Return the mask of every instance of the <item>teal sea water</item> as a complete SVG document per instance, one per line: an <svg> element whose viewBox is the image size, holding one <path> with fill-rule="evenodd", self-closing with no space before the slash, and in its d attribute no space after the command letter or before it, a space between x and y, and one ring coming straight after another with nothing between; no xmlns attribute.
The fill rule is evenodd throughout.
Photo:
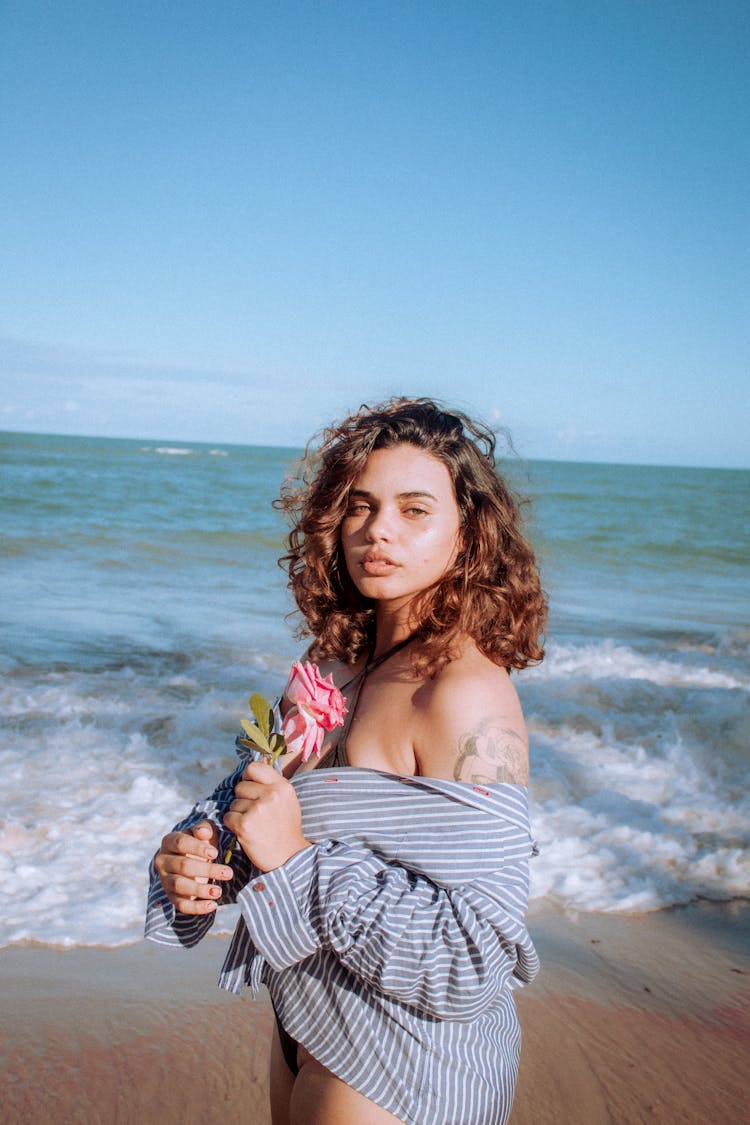
<svg viewBox="0 0 750 1125"><path fill-rule="evenodd" d="M283 548L284 525L270 505L296 450L5 434L0 435L1 497L0 708L0 870L13 890L0 920L0 945L28 939L67 945L136 941L141 931L146 864L164 830L233 765L233 740L250 691L278 692L300 645L286 616L292 608L276 561ZM532 735L532 818L541 853L533 866L533 894L572 909L646 911L703 897L726 899L748 895L750 802L750 611L748 603L750 472L533 462L512 464L511 478L532 500L530 523L552 607L545 664L516 676Z"/></svg>

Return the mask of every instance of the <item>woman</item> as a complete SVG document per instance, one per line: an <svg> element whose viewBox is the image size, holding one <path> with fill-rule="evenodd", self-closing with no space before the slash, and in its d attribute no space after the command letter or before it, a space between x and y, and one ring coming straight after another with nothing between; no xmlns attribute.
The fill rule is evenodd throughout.
<svg viewBox="0 0 750 1125"><path fill-rule="evenodd" d="M523 536L517 507L495 467L492 433L428 400L395 399L374 409L365 408L325 434L320 449L307 457L300 481L285 487L279 505L293 518L287 557L290 584L312 640L309 654L343 691L348 709L345 726L326 739L319 759L287 753L276 772L262 761L247 761L165 839L153 864L148 934L156 940L191 945L205 934L220 900L240 902L242 913L220 980L229 989L267 984L278 1020L270 1064L273 1125L406 1122L412 1125L491 1125L508 1120L516 1076L520 1036L511 990L534 976L538 962L524 925L530 841L526 802L528 759L525 725L509 672L541 659L545 604L532 551ZM233 833L239 844L230 866L217 862Z"/></svg>

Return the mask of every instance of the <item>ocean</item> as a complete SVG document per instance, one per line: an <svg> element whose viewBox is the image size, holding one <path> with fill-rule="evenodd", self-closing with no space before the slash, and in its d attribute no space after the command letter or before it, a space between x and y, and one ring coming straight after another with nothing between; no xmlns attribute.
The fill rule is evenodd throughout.
<svg viewBox="0 0 750 1125"><path fill-rule="evenodd" d="M170 825L234 765L234 739L251 690L273 695L283 686L290 661L299 654L283 572L275 564L283 549L284 524L270 504L297 450L1 433L0 772L0 871L8 891L0 923L0 945L29 941L65 946L133 943L141 936L148 860ZM551 606L546 661L515 676L530 730L532 819L540 855L532 862L532 897L572 911L650 911L703 898L726 900L750 895L750 602L750 471L534 462L513 462L508 475L531 500L530 524ZM221 928L233 927L229 907Z"/></svg>

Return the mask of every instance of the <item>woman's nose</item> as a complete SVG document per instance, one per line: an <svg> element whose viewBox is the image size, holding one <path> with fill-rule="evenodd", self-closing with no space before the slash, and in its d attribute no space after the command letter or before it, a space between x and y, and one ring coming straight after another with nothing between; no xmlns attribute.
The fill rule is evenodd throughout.
<svg viewBox="0 0 750 1125"><path fill-rule="evenodd" d="M392 521L388 513L385 509L381 508L372 513L365 530L370 541L389 540L392 536Z"/></svg>

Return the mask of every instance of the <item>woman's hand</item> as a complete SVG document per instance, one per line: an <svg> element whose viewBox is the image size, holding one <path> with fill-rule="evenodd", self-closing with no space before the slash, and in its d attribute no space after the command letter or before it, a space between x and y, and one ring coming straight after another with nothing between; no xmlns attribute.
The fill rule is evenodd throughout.
<svg viewBox="0 0 750 1125"><path fill-rule="evenodd" d="M213 863L218 855L219 831L210 821L202 821L188 830L169 833L162 841L161 848L154 861L162 886L169 900L180 914L205 914L215 911L221 894L221 888L215 885L214 880L226 881L234 877L231 867Z"/></svg>
<svg viewBox="0 0 750 1125"><path fill-rule="evenodd" d="M235 786L235 798L224 818L224 826L234 834L248 858L262 871L269 871L281 866L296 853L312 843L303 836L301 812L295 791L291 783L265 762L250 762L245 769L242 780Z"/></svg>

